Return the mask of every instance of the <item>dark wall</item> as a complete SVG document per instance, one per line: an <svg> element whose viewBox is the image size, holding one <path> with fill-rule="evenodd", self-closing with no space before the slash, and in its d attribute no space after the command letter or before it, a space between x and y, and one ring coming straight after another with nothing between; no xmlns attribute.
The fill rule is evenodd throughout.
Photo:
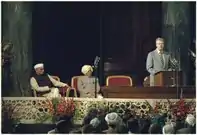
<svg viewBox="0 0 197 135"><path fill-rule="evenodd" d="M41 62L45 62L45 67L48 73L59 76L63 81L70 81L70 78L75 75L80 75L81 66L85 64L92 64L96 55L99 55L99 11L98 4L94 3L72 3L58 2L54 3L39 2L34 5L33 20L33 33L34 59L34 63Z"/></svg>
<svg viewBox="0 0 197 135"><path fill-rule="evenodd" d="M144 2L130 2L128 3L107 3L103 4L103 42L105 58L105 62L111 63L104 66L105 71L111 70L104 74L107 76L113 74L123 74L130 75L134 79L135 83L142 83L143 79L147 74L145 67L146 58L149 51L153 50L156 47L154 42L156 37L161 36L161 3L157 2L150 2L152 3Z"/></svg>
<svg viewBox="0 0 197 135"><path fill-rule="evenodd" d="M60 76L65 81L69 81L72 76L81 74L80 71L82 65L87 64L92 64L96 55L100 55L103 59L100 68L100 72L99 76L103 78L110 74L124 74L132 76L137 82L141 82L141 81L147 73L145 70L145 64L147 53L155 47L154 40L156 37L161 35L161 7L161 3L135 3L131 2L119 3L78 3L74 2L70 3L66 2L62 3L58 2L54 3L38 3L34 4L33 19L33 29L34 63L40 62L44 62L46 70L51 74ZM106 66L103 65L108 61L111 65L108 71L105 70ZM105 78L101 81L104 83Z"/></svg>

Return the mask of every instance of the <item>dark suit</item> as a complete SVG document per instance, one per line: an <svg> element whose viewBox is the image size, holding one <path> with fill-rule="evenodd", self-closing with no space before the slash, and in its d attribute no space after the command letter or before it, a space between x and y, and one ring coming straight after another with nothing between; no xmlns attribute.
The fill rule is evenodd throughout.
<svg viewBox="0 0 197 135"><path fill-rule="evenodd" d="M156 50L149 52L149 53L147 57L146 66L147 71L150 73L150 85L153 86L154 86L154 75L159 72L162 71L169 71L171 66L170 62L171 60L170 54L166 52L164 52L161 54L158 53L157 50ZM163 60L163 65L162 62L162 61L160 57L162 56Z"/></svg>

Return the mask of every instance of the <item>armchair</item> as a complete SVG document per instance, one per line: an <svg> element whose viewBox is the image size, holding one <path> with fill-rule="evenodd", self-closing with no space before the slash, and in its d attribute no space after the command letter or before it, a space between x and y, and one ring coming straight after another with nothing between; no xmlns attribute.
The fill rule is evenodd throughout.
<svg viewBox="0 0 197 135"><path fill-rule="evenodd" d="M108 76L106 80L106 86L132 86L132 81L131 77L122 75L114 75L112 76Z"/></svg>
<svg viewBox="0 0 197 135"><path fill-rule="evenodd" d="M77 91L78 89L77 85L78 77L81 77L79 76L73 76L71 80L71 87L76 89Z"/></svg>
<svg viewBox="0 0 197 135"><path fill-rule="evenodd" d="M78 77L79 77L81 76L73 76L71 80L71 87L75 89L77 94L77 97L81 96L80 95L80 93L77 86L78 84L77 80L78 82Z"/></svg>

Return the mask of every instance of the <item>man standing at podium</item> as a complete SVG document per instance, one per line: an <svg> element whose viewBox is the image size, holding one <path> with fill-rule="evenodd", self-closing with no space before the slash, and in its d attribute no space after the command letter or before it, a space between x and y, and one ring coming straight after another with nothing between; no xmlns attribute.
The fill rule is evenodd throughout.
<svg viewBox="0 0 197 135"><path fill-rule="evenodd" d="M166 52L162 49L164 49L164 39L162 38L157 38L156 41L156 48L155 50L148 53L146 64L146 68L147 70L150 74L150 86L154 86L154 75L159 72L162 71L169 71L171 70L170 65L170 54Z"/></svg>

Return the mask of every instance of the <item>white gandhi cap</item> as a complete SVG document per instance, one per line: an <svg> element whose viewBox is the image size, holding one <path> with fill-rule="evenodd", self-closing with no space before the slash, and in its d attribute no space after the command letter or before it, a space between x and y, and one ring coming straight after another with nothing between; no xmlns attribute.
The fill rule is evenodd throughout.
<svg viewBox="0 0 197 135"><path fill-rule="evenodd" d="M45 66L44 65L43 63L38 63L40 64L36 64L34 67L34 69L40 68Z"/></svg>

